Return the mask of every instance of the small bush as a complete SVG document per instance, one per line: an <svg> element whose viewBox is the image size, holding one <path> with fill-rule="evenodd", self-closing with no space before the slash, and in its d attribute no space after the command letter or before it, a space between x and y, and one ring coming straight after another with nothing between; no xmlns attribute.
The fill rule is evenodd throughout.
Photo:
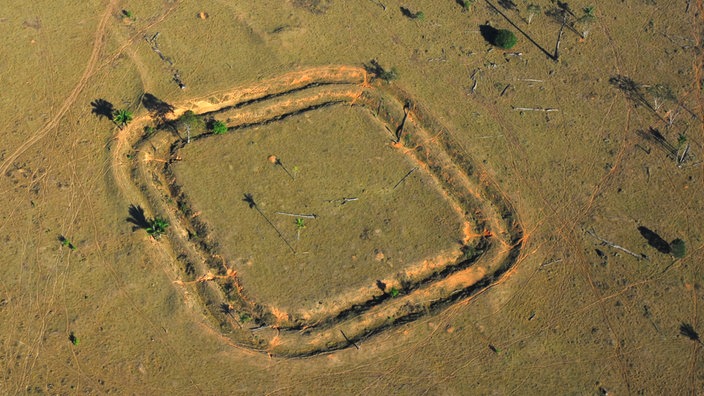
<svg viewBox="0 0 704 396"><path fill-rule="evenodd" d="M389 70L381 70L381 71L378 76L381 79L388 83L389 82L398 79L398 73L397 68L393 67Z"/></svg>
<svg viewBox="0 0 704 396"><path fill-rule="evenodd" d="M221 121L217 120L212 123L211 129L213 133L214 134L218 135L227 133L228 129L226 124Z"/></svg>
<svg viewBox="0 0 704 396"><path fill-rule="evenodd" d="M671 253L675 258L682 258L685 256L686 252L685 242L681 239L680 240L679 238L674 240L670 243Z"/></svg>
<svg viewBox="0 0 704 396"><path fill-rule="evenodd" d="M509 30L502 29L497 31L494 40L493 44L503 49L511 49L517 42L517 38L514 33Z"/></svg>
<svg viewBox="0 0 704 396"><path fill-rule="evenodd" d="M476 0L458 0L458 4L460 4L465 12L470 10L470 8L472 5Z"/></svg>
<svg viewBox="0 0 704 396"><path fill-rule="evenodd" d="M419 20L421 21L425 19L425 16L423 12L422 11L418 11L418 12L414 14L411 18L414 19Z"/></svg>
<svg viewBox="0 0 704 396"><path fill-rule="evenodd" d="M252 319L251 315L245 312L241 312L239 316L240 322L245 323L251 321Z"/></svg>

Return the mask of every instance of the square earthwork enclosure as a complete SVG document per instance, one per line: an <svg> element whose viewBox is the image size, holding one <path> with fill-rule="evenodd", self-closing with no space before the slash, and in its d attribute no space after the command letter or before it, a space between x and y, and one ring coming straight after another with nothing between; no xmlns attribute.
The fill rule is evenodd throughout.
<svg viewBox="0 0 704 396"><path fill-rule="evenodd" d="M519 256L523 234L517 216L502 191L440 124L398 87L377 81L370 86L365 69L348 66L325 66L291 72L275 78L189 100L173 108L176 119L165 122L159 132L135 139L127 154L133 161L123 166L123 152L115 151L116 176L123 179L128 169L137 189L173 223L169 233L174 255L182 263L206 309L237 343L284 356L305 356L348 346L355 340L427 313L485 288L508 270ZM227 132L201 129L199 120L225 123Z"/></svg>
<svg viewBox="0 0 704 396"><path fill-rule="evenodd" d="M273 309L305 320L327 312L333 314L384 290L390 292L405 281L416 280L457 260L468 241L467 230L472 228L464 213L422 163L405 153L410 149L394 144L395 136L365 107L331 104L276 120L233 130L226 134L205 136L186 145L179 152L181 160L172 166L178 184L187 194L193 209L208 226L211 234L218 241L219 253L235 266L241 286L249 298Z"/></svg>

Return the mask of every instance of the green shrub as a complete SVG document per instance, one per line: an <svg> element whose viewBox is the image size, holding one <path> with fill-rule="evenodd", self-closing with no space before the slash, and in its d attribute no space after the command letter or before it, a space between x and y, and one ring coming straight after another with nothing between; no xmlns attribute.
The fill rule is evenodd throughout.
<svg viewBox="0 0 704 396"><path fill-rule="evenodd" d="M578 22L589 22L593 21L596 17L595 12L595 7L593 6L588 6L583 8L583 12L584 14L580 19L579 17Z"/></svg>
<svg viewBox="0 0 704 396"><path fill-rule="evenodd" d="M393 67L389 70L381 70L378 76L381 79L388 83L389 82L398 79L398 72L396 68L397 67Z"/></svg>
<svg viewBox="0 0 704 396"><path fill-rule="evenodd" d="M421 11L416 12L418 13L413 14L411 18L413 19L420 20L420 21L424 20L425 16L423 12Z"/></svg>
<svg viewBox="0 0 704 396"><path fill-rule="evenodd" d="M228 129L226 124L221 121L217 120L212 123L211 129L214 134L218 135L227 133Z"/></svg>
<svg viewBox="0 0 704 396"><path fill-rule="evenodd" d="M62 246L69 248L71 250L76 250L76 246L68 239L62 235L58 238Z"/></svg>
<svg viewBox="0 0 704 396"><path fill-rule="evenodd" d="M251 321L252 319L251 315L245 312L241 312L239 316L240 322L245 323Z"/></svg>
<svg viewBox="0 0 704 396"><path fill-rule="evenodd" d="M458 3L462 6L464 12L465 11L469 11L471 6L476 0L460 0Z"/></svg>
<svg viewBox="0 0 704 396"><path fill-rule="evenodd" d="M517 42L517 38L514 33L509 30L503 29L497 31L494 40L493 44L503 49L509 49L513 47Z"/></svg>
<svg viewBox="0 0 704 396"><path fill-rule="evenodd" d="M681 239L680 240L679 238L674 240L670 243L671 253L675 258L682 258L685 256L686 252L685 242Z"/></svg>

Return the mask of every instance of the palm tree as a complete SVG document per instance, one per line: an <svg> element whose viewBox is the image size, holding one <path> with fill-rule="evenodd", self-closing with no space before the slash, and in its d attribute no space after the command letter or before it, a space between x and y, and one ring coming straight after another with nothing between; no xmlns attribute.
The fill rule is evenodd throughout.
<svg viewBox="0 0 704 396"><path fill-rule="evenodd" d="M114 111L112 115L114 124L115 123L120 129L130 123L133 119L133 114L129 110L125 109L119 109Z"/></svg>
<svg viewBox="0 0 704 396"><path fill-rule="evenodd" d="M159 239L161 235L165 233L166 229L169 225L169 222L166 220L158 216L148 221L148 226L146 230L149 235L155 239Z"/></svg>

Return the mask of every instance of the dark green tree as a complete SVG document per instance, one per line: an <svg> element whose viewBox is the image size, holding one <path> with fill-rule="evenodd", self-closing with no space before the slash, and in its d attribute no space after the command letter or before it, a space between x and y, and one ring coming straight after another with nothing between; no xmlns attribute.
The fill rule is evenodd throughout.
<svg viewBox="0 0 704 396"><path fill-rule="evenodd" d="M497 31L493 44L503 49L511 49L517 42L517 38L514 33L506 29L502 29Z"/></svg>

